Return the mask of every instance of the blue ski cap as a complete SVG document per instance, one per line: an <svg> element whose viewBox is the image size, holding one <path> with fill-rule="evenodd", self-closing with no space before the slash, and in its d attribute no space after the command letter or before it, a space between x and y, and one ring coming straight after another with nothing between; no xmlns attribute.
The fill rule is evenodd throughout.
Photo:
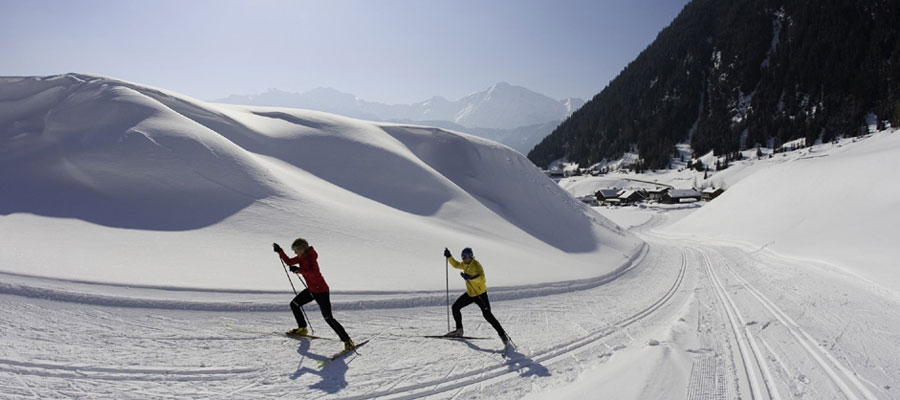
<svg viewBox="0 0 900 400"><path fill-rule="evenodd" d="M462 250L461 256L464 258L468 257L470 258L474 258L473 252L472 249L467 247Z"/></svg>

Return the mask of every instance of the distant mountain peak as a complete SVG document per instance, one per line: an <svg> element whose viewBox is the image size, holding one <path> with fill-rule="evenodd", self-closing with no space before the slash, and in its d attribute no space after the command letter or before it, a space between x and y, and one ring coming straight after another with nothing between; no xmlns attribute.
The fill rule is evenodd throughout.
<svg viewBox="0 0 900 400"><path fill-rule="evenodd" d="M287 107L313 109L357 118L386 121L449 121L467 128L512 129L563 120L585 102L580 99L571 99L556 100L524 87L501 81L482 91L476 92L454 102L438 95L418 103L393 105L367 101L351 94L327 87L320 87L301 93L294 93L273 89L258 95L234 95L215 101L234 104Z"/></svg>
<svg viewBox="0 0 900 400"><path fill-rule="evenodd" d="M449 103L449 100L441 96L433 96L421 104L441 103Z"/></svg>
<svg viewBox="0 0 900 400"><path fill-rule="evenodd" d="M329 87L319 87L303 93L291 93L273 89L260 95L244 96L231 96L216 102L244 105L275 106L316 110L365 120L395 122L414 122L461 131L502 143L524 153L531 149L563 120L585 104L585 100L574 98L556 100L522 86L514 85L504 81L496 83L484 90L470 94L458 100L452 101L440 96L435 96L418 103L393 105L367 101L356 96Z"/></svg>

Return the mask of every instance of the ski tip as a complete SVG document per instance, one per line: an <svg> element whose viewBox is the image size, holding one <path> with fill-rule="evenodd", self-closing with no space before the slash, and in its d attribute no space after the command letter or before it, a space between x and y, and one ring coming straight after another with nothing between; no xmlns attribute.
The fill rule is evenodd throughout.
<svg viewBox="0 0 900 400"><path fill-rule="evenodd" d="M368 343L371 340L369 339L356 343L354 347L350 349L343 350L332 356L329 359L317 361L319 367L321 368L351 353L354 353L359 348Z"/></svg>

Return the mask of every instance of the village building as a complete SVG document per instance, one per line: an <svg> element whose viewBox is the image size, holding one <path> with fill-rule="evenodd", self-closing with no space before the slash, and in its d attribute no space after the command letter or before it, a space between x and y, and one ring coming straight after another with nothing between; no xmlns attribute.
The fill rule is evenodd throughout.
<svg viewBox="0 0 900 400"><path fill-rule="evenodd" d="M693 189L670 189L662 196L661 202L669 204L687 203L700 201L702 197L701 193Z"/></svg>
<svg viewBox="0 0 900 400"><path fill-rule="evenodd" d="M638 190L623 190L619 195L619 199L622 204L631 204L643 201L645 197L642 191Z"/></svg>
<svg viewBox="0 0 900 400"><path fill-rule="evenodd" d="M706 201L709 201L717 197L723 193L724 193L724 189L720 188L714 188L710 187L703 190L701 194L702 194L702 199Z"/></svg>
<svg viewBox="0 0 900 400"><path fill-rule="evenodd" d="M665 193L671 189L667 187L654 187L656 188L644 190L648 199L652 201L661 201Z"/></svg>
<svg viewBox="0 0 900 400"><path fill-rule="evenodd" d="M566 175L564 171L559 169L554 169L550 170L544 170L543 172L549 177L553 179L560 179L565 177Z"/></svg>
<svg viewBox="0 0 900 400"><path fill-rule="evenodd" d="M599 202L596 196L594 195L585 195L577 198L582 202L591 206L598 206Z"/></svg>
<svg viewBox="0 0 900 400"><path fill-rule="evenodd" d="M621 192L621 189L613 188L606 189L602 189L598 190L595 194L598 201L607 204L616 204L620 203L619 196Z"/></svg>

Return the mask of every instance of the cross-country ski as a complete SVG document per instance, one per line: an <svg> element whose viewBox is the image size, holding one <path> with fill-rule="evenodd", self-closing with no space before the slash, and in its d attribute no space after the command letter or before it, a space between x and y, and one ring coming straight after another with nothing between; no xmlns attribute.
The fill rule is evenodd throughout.
<svg viewBox="0 0 900 400"><path fill-rule="evenodd" d="M340 352L336 353L327 359L318 362L319 367L324 367L332 362L342 358L352 353L356 353L359 348L363 346L369 342L369 340L365 340L356 344L352 347L346 348Z"/></svg>
<svg viewBox="0 0 900 400"><path fill-rule="evenodd" d="M429 338L445 339L452 340L490 340L493 338L485 337L459 336L437 335L425 335L422 337Z"/></svg>
<svg viewBox="0 0 900 400"><path fill-rule="evenodd" d="M311 335L299 335L288 333L284 333L284 335L290 338L300 340L315 340L319 339L328 340L340 340L338 339L330 338Z"/></svg>
<svg viewBox="0 0 900 400"><path fill-rule="evenodd" d="M283 332L279 332L274 330L254 329L243 327L238 327L230 325L225 325L226 329L235 332L248 333L278 336L287 336L287 337L300 340L305 339L314 340L314 339L337 340L332 338L318 336L305 334L306 335L299 335L291 331Z"/></svg>

